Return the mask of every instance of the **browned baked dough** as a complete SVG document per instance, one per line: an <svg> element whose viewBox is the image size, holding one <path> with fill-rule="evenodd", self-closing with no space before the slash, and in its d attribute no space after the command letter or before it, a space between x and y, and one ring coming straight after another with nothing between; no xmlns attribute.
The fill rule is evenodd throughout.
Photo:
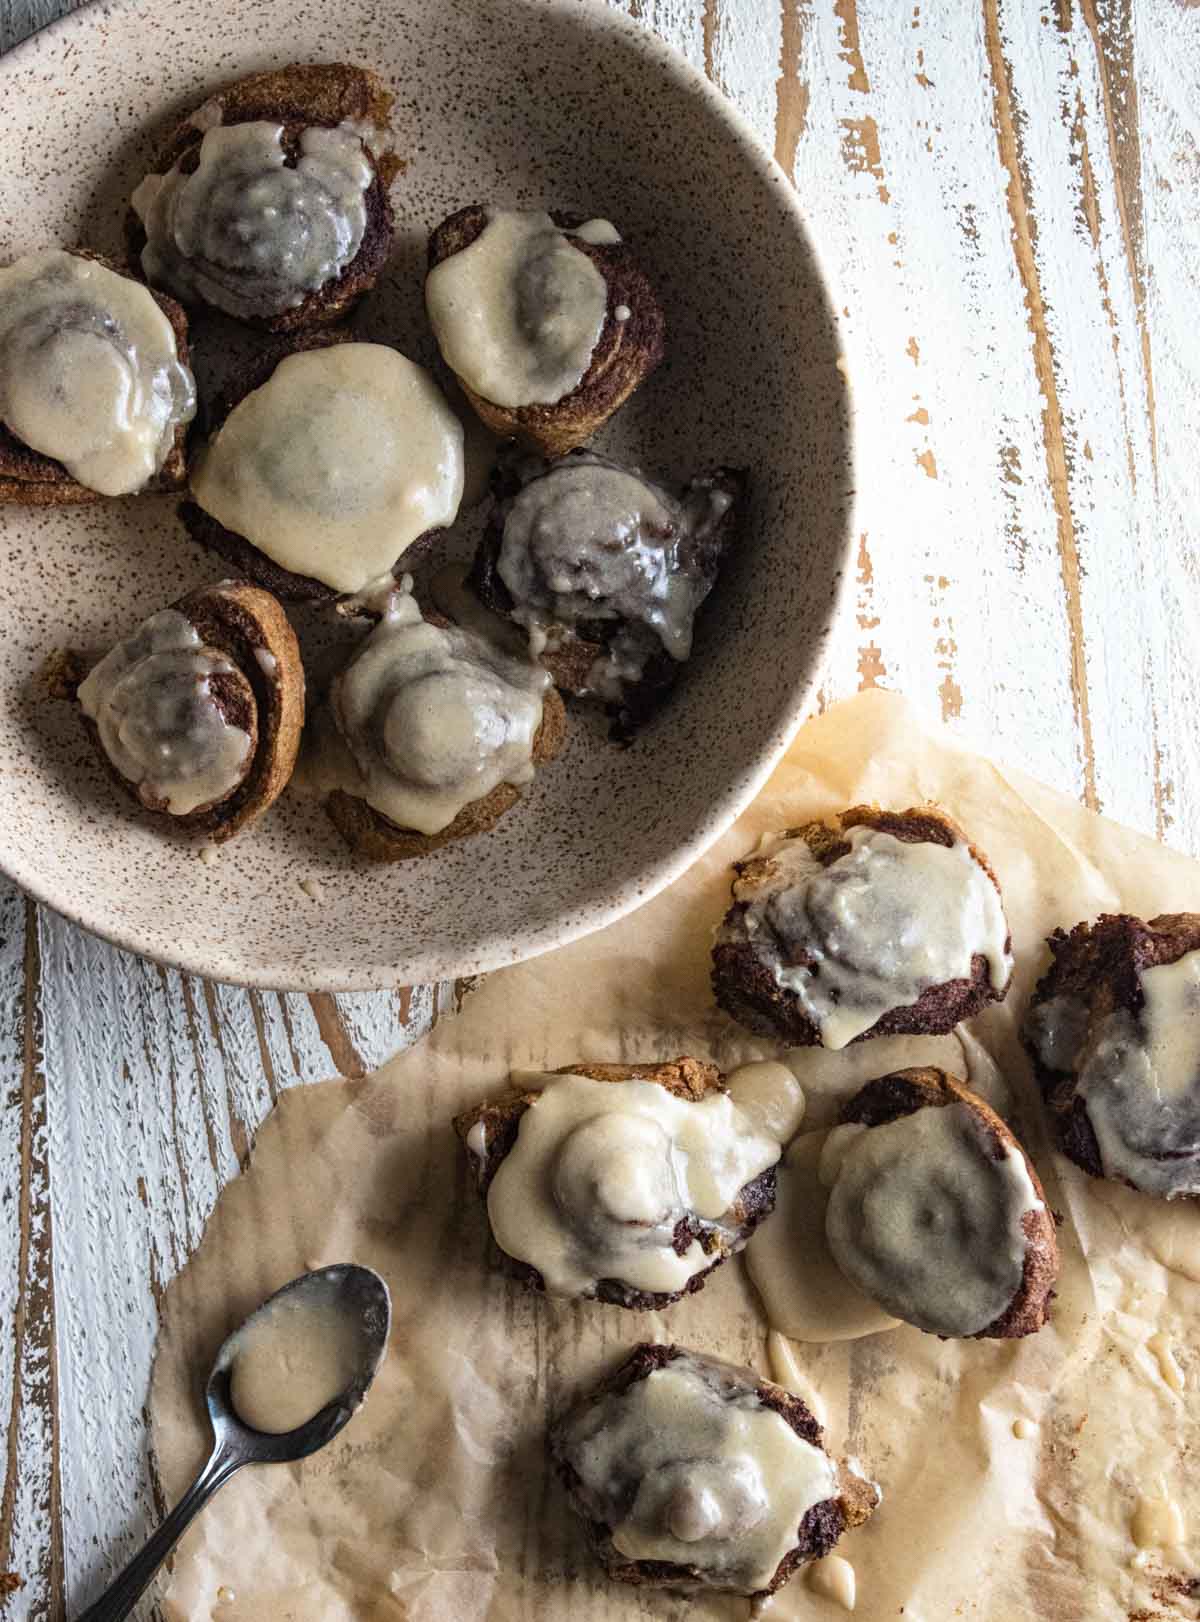
<svg viewBox="0 0 1200 1622"><path fill-rule="evenodd" d="M116 770L101 744L96 725L80 713L84 728L112 780L141 807L179 827L208 833L218 844L231 838L267 810L290 780L298 752L305 714L305 678L297 639L281 605L268 593L247 582L227 581L191 592L169 606L186 616L206 644L225 654L248 681L255 701L252 713L245 704L242 688L223 683L220 674L211 677L212 691L227 721L249 732L254 740L250 767L244 779L226 800L177 816L146 802L133 784ZM52 693L73 698L86 672L72 655L52 660L49 676ZM264 672L256 651L272 655L275 669Z"/></svg>
<svg viewBox="0 0 1200 1622"><path fill-rule="evenodd" d="M607 306L605 321L587 369L576 389L555 403L503 408L479 396L459 377L460 386L480 419L499 437L516 437L552 458L588 441L657 367L664 355L665 315L657 296L628 243L594 244L574 238L573 245L591 259L606 282ZM430 268L471 245L487 225L486 207L476 204L462 208L439 224L430 236L428 255ZM550 216L560 228L570 231L584 223L585 216L553 211ZM623 304L632 312L626 322L617 322L614 311Z"/></svg>
<svg viewBox="0 0 1200 1622"><path fill-rule="evenodd" d="M713 950L712 984L718 1004L748 1030L801 1046L820 1045L820 1034L794 992L780 986L748 940L719 940ZM962 839L999 892L1000 885L986 856L946 812L928 804L896 813L873 806L856 806L826 821L815 821L785 832L804 840L822 866L830 865L850 849L842 835L853 826L868 826L910 843L930 842L950 846ZM986 956L974 955L971 976L927 988L913 1005L888 1010L869 1030L852 1039L856 1042L899 1034L945 1034L992 1002L1002 1001L1007 991L992 986ZM775 871L771 857L753 856L733 865L737 880L767 880ZM726 915L723 927L736 926L749 903L736 900Z"/></svg>
<svg viewBox="0 0 1200 1622"><path fill-rule="evenodd" d="M259 73L230 84L206 99L205 105L220 104L225 125L261 121L281 124L287 160L294 165L299 156L299 137L307 126L335 127L344 120L363 121L390 135L390 111L395 96L376 73L350 64L303 64ZM274 333L294 333L343 320L378 279L390 254L394 223L388 188L404 163L390 149L378 156L366 153L377 172L366 194L367 224L357 254L335 279L306 296L300 304L272 317L248 319L243 324ZM173 130L160 149L149 172L163 175L180 160L185 173L197 167L204 131L193 122L193 113ZM131 207L126 216L127 253L131 264L139 267L146 236L140 219Z"/></svg>
<svg viewBox="0 0 1200 1622"><path fill-rule="evenodd" d="M869 1082L844 1105L839 1116L840 1123L860 1123L870 1128L891 1122L925 1108L940 1108L956 1103L966 1104L984 1130L995 1159L1001 1159L1010 1149L1021 1155L1041 1206L1021 1217L1026 1244L1021 1284L1007 1310L987 1327L968 1338L1019 1338L1036 1332L1046 1323L1060 1265L1055 1223L1034 1164L1009 1127L991 1107L960 1080L937 1067L916 1067L894 1072Z"/></svg>
<svg viewBox="0 0 1200 1622"><path fill-rule="evenodd" d="M0 503L40 506L82 505L127 498L106 496L79 483L60 462L28 447L0 422ZM176 429L175 440L160 470L139 493L175 491L187 485L186 447L190 424L179 424ZM184 309L170 296L149 288L151 295L173 329L178 359L185 365L189 364L188 323ZM74 256L94 261L129 280L137 280L124 265L89 249L69 249Z"/></svg>
<svg viewBox="0 0 1200 1622"><path fill-rule="evenodd" d="M1136 1015L1144 1001L1138 978L1142 970L1173 963L1200 947L1200 913L1161 914L1147 922L1127 914L1102 914L1094 923L1080 922L1069 932L1057 929L1046 940L1054 961L1036 985L1030 1004L1030 1011L1053 998L1067 996L1083 1002L1094 1019L1123 1008ZM1085 1099L1077 1093L1075 1075L1046 1067L1023 1027L1022 1036L1043 1095L1057 1141L1064 1154L1092 1176L1105 1177L1099 1147L1088 1113Z"/></svg>
<svg viewBox="0 0 1200 1622"><path fill-rule="evenodd" d="M695 1239L713 1259L707 1268L692 1277L682 1292L656 1293L633 1290L618 1280L600 1280L595 1300L638 1310L658 1310L702 1288L711 1272L744 1245L755 1228L775 1208L776 1170L771 1166L742 1188L729 1213L732 1223L721 1233L702 1228L685 1216L677 1225L673 1244L681 1255ZM550 1074L585 1076L604 1083L638 1079L654 1082L678 1097L697 1102L712 1092L724 1090L724 1078L716 1066L682 1055L674 1060L635 1064L578 1063L561 1067ZM481 1104L455 1118L454 1128L465 1147L470 1129L482 1120L485 1131L485 1153L482 1158L467 1152L480 1196L485 1199L493 1177L516 1141L520 1120L539 1093L515 1091L506 1097ZM496 1247L504 1271L540 1293L545 1284L538 1270L507 1255Z"/></svg>
<svg viewBox="0 0 1200 1622"><path fill-rule="evenodd" d="M513 470L504 467L493 479L494 502L467 578L467 585L489 609L511 620L515 604L498 571L508 507L522 486ZM599 619L562 630L554 645L538 656L560 690L577 697L587 691L593 666L626 622L619 619ZM745 503L747 476L745 470L720 467L693 480L687 488L723 491L730 499L726 511L704 534L693 539L693 559L711 586L738 539ZM621 703L607 707L614 719L613 737L625 742L665 701L682 668L663 648L648 661L639 683L627 687ZM698 624L708 605L707 598L696 613Z"/></svg>
<svg viewBox="0 0 1200 1622"><path fill-rule="evenodd" d="M644 1343L550 1430L550 1455L575 1510L585 1519L590 1544L609 1577L628 1584L696 1589L708 1586L700 1569L661 1561L632 1561L614 1547L611 1527L593 1518L580 1494L580 1478L563 1455L562 1431L566 1421L606 1397L619 1394L680 1357L701 1358L699 1354L677 1345ZM839 1464L838 1496L812 1506L798 1526L796 1546L784 1557L767 1587L756 1592L761 1595L775 1592L804 1564L829 1554L844 1532L865 1522L880 1503L876 1485ZM800 1438L814 1446L822 1447L822 1429L804 1402L796 1395L745 1367L728 1364L731 1390L754 1390L761 1406L778 1414ZM719 1360L702 1357L710 1366Z"/></svg>
<svg viewBox="0 0 1200 1622"><path fill-rule="evenodd" d="M326 800L326 808L333 823L357 856L373 861L394 861L427 856L446 844L490 830L502 816L522 799L522 789L502 782L482 798L466 805L448 826L433 835L399 827L362 799L335 789ZM544 697L542 721L533 740L532 760L539 767L556 758L565 743L567 727L565 709L557 693L551 688ZM448 623L431 614L424 615L430 623Z"/></svg>

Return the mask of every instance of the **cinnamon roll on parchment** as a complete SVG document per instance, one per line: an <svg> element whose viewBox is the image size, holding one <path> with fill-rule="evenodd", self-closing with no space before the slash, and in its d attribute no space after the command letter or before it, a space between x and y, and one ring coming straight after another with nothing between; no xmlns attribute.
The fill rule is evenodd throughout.
<svg viewBox="0 0 1200 1622"><path fill-rule="evenodd" d="M832 1048L884 1035L944 1033L1006 995L1012 972L1011 937L998 881L986 857L948 814L927 804L899 812L864 806L763 839L758 850L734 866L733 903L719 929L713 951L713 986L717 1002L748 1030L796 1045Z"/></svg>
<svg viewBox="0 0 1200 1622"><path fill-rule="evenodd" d="M1053 963L1037 985L1021 1034L1033 1061L1060 1149L1088 1173L1121 1181L1146 1194L1168 1199L1200 1197L1200 912L1159 915L1148 922L1126 914L1105 915L1049 937Z"/></svg>
<svg viewBox="0 0 1200 1622"><path fill-rule="evenodd" d="M773 1210L780 1141L765 1122L738 1106L716 1067L685 1056L672 1061L640 1064L576 1064L542 1076L540 1087L531 1087L527 1076L509 1096L481 1104L455 1119L506 1270L540 1292L640 1309L660 1309L701 1288L715 1267L743 1248L755 1228Z"/></svg>
<svg viewBox="0 0 1200 1622"><path fill-rule="evenodd" d="M1059 1263L1054 1221L1032 1162L1003 1120L961 1081L936 1067L901 1070L867 1083L841 1111L841 1124L827 1135L818 1172L829 1190L824 1227L833 1260L848 1280L891 1315L942 1338L1016 1338L1036 1332L1047 1320Z"/></svg>
<svg viewBox="0 0 1200 1622"><path fill-rule="evenodd" d="M845 1531L864 1522L879 1504L879 1489L856 1470L831 1458L821 1446L821 1429L801 1398L746 1369L675 1345L643 1344L610 1376L551 1427L550 1453L573 1507L586 1523L589 1541L610 1579L691 1591L711 1589L762 1597L777 1590L802 1566L829 1553Z"/></svg>

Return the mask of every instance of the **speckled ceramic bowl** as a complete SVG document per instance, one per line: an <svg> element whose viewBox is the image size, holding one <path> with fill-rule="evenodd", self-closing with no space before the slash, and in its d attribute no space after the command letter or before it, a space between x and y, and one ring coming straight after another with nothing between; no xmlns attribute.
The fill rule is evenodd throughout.
<svg viewBox="0 0 1200 1622"><path fill-rule="evenodd" d="M197 845L136 812L104 775L70 707L45 698L39 673L48 652L63 646L99 651L153 610L223 573L182 531L172 498L149 497L78 511L0 510L0 866L28 890L86 928L144 954L219 979L306 990L370 989L476 972L528 957L600 927L649 899L693 861L753 797L803 715L837 607L846 560L850 475L846 403L829 303L796 196L740 116L685 62L624 16L578 0L121 0L87 7L0 60L0 260L54 241L120 252L122 214L162 129L231 77L296 60L346 60L374 67L395 85L398 144L408 163L393 192L399 230L393 266L361 314L360 330L435 365L420 295L427 229L464 202L492 200L609 216L636 246L662 293L669 320L668 361L602 435L602 447L674 478L723 462L751 469L754 496L743 546L710 600L687 673L667 711L629 750L612 747L594 722L576 719L568 748L494 832L414 863L372 868L354 864L319 807L288 792L262 822L204 864ZM470 518L451 547L470 548Z"/></svg>

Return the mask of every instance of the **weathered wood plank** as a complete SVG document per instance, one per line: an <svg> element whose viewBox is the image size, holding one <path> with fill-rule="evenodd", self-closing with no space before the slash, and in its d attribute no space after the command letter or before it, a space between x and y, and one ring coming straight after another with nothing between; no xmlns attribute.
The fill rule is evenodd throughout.
<svg viewBox="0 0 1200 1622"><path fill-rule="evenodd" d="M33 906L5 881L0 881L0 1192L0 1321L6 1326L0 1354L0 1410L5 1430L0 1508L0 1572L14 1575L22 1585L6 1606L9 1614L41 1622L61 1614L63 1589L59 1411L56 1375L53 1246L45 1073L36 992L39 965Z"/></svg>
<svg viewBox="0 0 1200 1622"><path fill-rule="evenodd" d="M1047 432L1066 577L1075 572L1070 592L1073 664L1085 697L1089 739L1094 731L1090 714L1105 715L1105 749L1095 756L1090 786L1096 805L1151 833L1161 828L1161 811L1154 798L1158 736L1156 694L1165 677L1155 645L1159 617L1152 538L1156 520L1152 386L1141 344L1135 250L1125 235L1106 122L1104 65L1096 50L1098 28L1089 29L1080 8L1064 8L1053 27L1035 28L1029 15L1007 6L988 36L994 73L1009 80L1013 118L1038 131L1036 173L1020 130L1014 130L1021 184L1035 232L1029 251L1042 308ZM1010 64L1019 56L1026 65L1018 76Z"/></svg>
<svg viewBox="0 0 1200 1622"><path fill-rule="evenodd" d="M1069 625L1044 458L1040 386L1006 201L1008 178L998 146L981 28L958 7L859 5L829 0L806 8L791 26L800 48L796 88L781 96L776 147L796 142L794 177L834 289L855 401L858 468L856 616L835 639L823 692L827 699L875 683L902 689L982 746L1017 755L1027 767L1077 793L1087 786L1082 739L1072 731Z"/></svg>
<svg viewBox="0 0 1200 1622"><path fill-rule="evenodd" d="M1200 442L1200 388L1196 318L1200 285L1200 10L1139 0L1129 6L1110 0L1098 6L1115 172L1121 177L1130 250L1144 290L1145 348L1153 357L1145 376L1158 400L1146 400L1156 445L1154 498L1157 507L1138 544L1154 566L1149 584L1157 597L1157 613L1148 655L1160 673L1155 685L1158 722L1155 776L1165 837L1182 848L1200 852L1200 727L1195 700L1196 605L1200 597L1196 445ZM1118 26L1132 10L1132 44L1124 45Z"/></svg>

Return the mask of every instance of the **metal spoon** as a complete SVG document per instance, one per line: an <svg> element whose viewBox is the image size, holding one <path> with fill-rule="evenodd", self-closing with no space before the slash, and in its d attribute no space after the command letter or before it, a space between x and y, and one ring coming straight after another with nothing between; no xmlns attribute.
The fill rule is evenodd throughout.
<svg viewBox="0 0 1200 1622"><path fill-rule="evenodd" d="M80 1616L77 1622L115 1622L126 1617L197 1513L229 1478L245 1464L295 1462L321 1449L345 1426L360 1405L385 1355L391 1324L390 1295L384 1280L369 1268L344 1263L304 1274L271 1296L220 1348L207 1384L205 1396L214 1436L212 1453L191 1486L157 1530L99 1600ZM276 1301L303 1293L312 1305L345 1314L361 1329L361 1363L348 1387L300 1427L282 1434L260 1433L242 1422L232 1404L230 1390L232 1367L245 1331Z"/></svg>

